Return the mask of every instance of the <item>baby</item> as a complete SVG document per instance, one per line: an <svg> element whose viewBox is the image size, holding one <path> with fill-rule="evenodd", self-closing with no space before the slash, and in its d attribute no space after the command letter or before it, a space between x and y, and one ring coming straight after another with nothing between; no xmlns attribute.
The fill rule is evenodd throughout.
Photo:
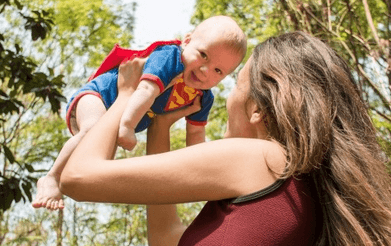
<svg viewBox="0 0 391 246"><path fill-rule="evenodd" d="M137 143L135 133L147 128L155 114L160 114L178 109L192 104L197 96L201 96L201 110L191 115L186 118L186 142L188 146L205 141L205 127L210 109L213 103L213 95L210 89L215 86L224 78L235 70L245 56L246 50L246 38L243 32L234 20L225 16L216 16L208 19L199 24L192 33L186 34L182 42L156 42L144 51L131 51L126 58L131 60L132 56L147 57L139 85L129 100L120 122L118 137L118 145L131 151ZM32 205L36 208L43 207L50 209L63 208L64 205L58 183L61 173L69 157L81 139L115 101L117 94L118 61L110 62L109 55L98 70L92 77L93 79L71 97L67 110L67 122L69 129L73 136L65 144L49 173L38 181L38 193ZM117 59L121 63L123 57Z"/></svg>

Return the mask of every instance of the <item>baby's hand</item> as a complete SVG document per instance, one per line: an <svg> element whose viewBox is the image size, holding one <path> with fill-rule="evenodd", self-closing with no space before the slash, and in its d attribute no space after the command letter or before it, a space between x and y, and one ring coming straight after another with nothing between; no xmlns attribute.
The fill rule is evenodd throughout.
<svg viewBox="0 0 391 246"><path fill-rule="evenodd" d="M129 128L123 125L120 125L118 135L117 144L123 148L129 151L130 151L134 148L137 143L137 139L135 135L135 130L131 128Z"/></svg>

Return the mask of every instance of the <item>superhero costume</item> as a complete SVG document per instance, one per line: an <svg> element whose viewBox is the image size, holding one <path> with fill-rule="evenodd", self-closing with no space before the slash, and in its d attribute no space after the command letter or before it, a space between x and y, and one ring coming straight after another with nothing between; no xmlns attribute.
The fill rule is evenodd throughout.
<svg viewBox="0 0 391 246"><path fill-rule="evenodd" d="M214 98L211 90L202 90L196 89L186 86L183 80L183 74L184 66L182 62L180 44L179 39L174 41L156 42L151 45L145 50L137 51L128 49L124 49L116 45L93 75L89 78L89 82L75 93L74 93L67 106L67 113L66 117L68 127L72 134L77 133L72 130L77 130L75 118L75 107L79 99L86 94L92 94L101 98L107 110L113 104L117 96L117 88L118 66L124 61L131 60L135 57L148 58L144 67L143 74L140 79L152 81L158 85L161 93L156 99L151 108L151 111L144 116L135 129L136 132L140 132L148 127L154 114L161 114L181 108L192 104L197 95L201 95L201 110L193 114L186 117L186 119L190 124L197 125L205 125ZM175 79L174 85L169 88L166 87Z"/></svg>

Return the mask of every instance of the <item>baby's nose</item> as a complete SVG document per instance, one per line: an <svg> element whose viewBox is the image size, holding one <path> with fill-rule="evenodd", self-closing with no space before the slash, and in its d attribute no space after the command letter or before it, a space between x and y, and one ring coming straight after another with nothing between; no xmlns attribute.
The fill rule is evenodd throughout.
<svg viewBox="0 0 391 246"><path fill-rule="evenodd" d="M207 73L209 69L208 68L206 65L203 65L200 67L201 73L202 71L205 75Z"/></svg>

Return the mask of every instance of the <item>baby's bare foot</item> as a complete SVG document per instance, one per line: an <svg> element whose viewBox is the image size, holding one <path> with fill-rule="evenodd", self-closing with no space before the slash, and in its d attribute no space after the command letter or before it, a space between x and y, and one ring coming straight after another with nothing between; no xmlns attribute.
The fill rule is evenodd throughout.
<svg viewBox="0 0 391 246"><path fill-rule="evenodd" d="M59 183L57 179L53 176L48 174L48 175L43 177L38 180L37 185L37 191L38 189L37 195L33 202L32 201L32 206L35 208L45 207L50 210L64 209L64 203L62 198L62 194L59 188Z"/></svg>
<svg viewBox="0 0 391 246"><path fill-rule="evenodd" d="M134 148L137 143L137 138L136 138L134 129L129 128L124 126L120 126L118 134L117 144L123 148L128 150L130 151Z"/></svg>

